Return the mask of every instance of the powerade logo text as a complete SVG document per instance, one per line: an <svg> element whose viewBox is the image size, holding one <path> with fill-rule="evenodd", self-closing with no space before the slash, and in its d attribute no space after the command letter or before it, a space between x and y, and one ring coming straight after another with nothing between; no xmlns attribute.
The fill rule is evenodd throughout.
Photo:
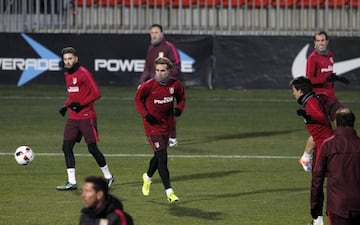
<svg viewBox="0 0 360 225"><path fill-rule="evenodd" d="M22 36L25 40L41 58L0 58L0 68L3 70L19 70L23 71L18 81L17 86L21 86L33 79L41 74L46 71L60 71L59 63L61 60L61 58L25 34L21 33Z"/></svg>
<svg viewBox="0 0 360 225"><path fill-rule="evenodd" d="M143 72L145 64L145 60L141 59L130 60L126 59L125 60L121 59L95 59L95 71L106 70L110 72L119 72L117 71L126 72ZM186 73L190 73L194 72L193 64L195 63L195 60L186 54L182 51L178 49L179 55L180 55L181 65L181 72Z"/></svg>
<svg viewBox="0 0 360 225"><path fill-rule="evenodd" d="M22 37L37 54L40 58L0 58L0 70L9 71L15 71L20 70L22 72L18 81L17 86L22 86L47 71L60 71L61 69L58 63L63 59L24 33L20 33ZM106 70L110 72L115 72L119 71L124 72L142 72L145 65L145 59L94 59L94 71ZM195 60L180 50L178 50L179 52L181 63L181 72L186 73L190 73L194 72L193 65Z"/></svg>

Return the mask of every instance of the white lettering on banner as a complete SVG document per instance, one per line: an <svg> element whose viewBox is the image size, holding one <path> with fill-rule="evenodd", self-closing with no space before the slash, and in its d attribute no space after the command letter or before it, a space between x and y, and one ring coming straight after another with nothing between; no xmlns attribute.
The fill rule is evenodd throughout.
<svg viewBox="0 0 360 225"><path fill-rule="evenodd" d="M60 71L59 62L57 59L47 59L39 58L41 59L29 58L26 59L22 58L0 58L0 69L5 70L18 70L16 69L23 70L32 69L37 70L41 70Z"/></svg>
<svg viewBox="0 0 360 225"><path fill-rule="evenodd" d="M186 73L190 73L194 72L193 65L193 63L189 61L182 61L181 64L181 72Z"/></svg>
<svg viewBox="0 0 360 225"><path fill-rule="evenodd" d="M169 96L171 97L163 97L165 98L158 100L160 99L154 99L154 104L164 104L168 103L173 102L173 96Z"/></svg>
<svg viewBox="0 0 360 225"><path fill-rule="evenodd" d="M123 72L127 71L132 72L142 72L144 69L145 64L145 60L135 59L136 60L131 60L125 59L127 60L115 59L95 59L95 71L99 71L101 69L106 69L107 71L114 72L120 71Z"/></svg>
<svg viewBox="0 0 360 225"><path fill-rule="evenodd" d="M127 59L124 60L120 59L95 59L94 63L95 71L99 71L102 69L104 69L110 72L115 72L119 71L124 72L126 71L131 72L143 72L145 65L145 60L141 59L135 59L131 60ZM194 72L193 63L194 62L188 61L182 61L181 64L181 72L186 73L190 73Z"/></svg>

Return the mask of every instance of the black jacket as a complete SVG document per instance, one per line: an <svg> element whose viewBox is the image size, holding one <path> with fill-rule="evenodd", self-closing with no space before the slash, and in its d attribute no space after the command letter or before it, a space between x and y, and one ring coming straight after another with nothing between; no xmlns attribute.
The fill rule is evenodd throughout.
<svg viewBox="0 0 360 225"><path fill-rule="evenodd" d="M119 199L111 195L108 195L103 205L99 209L91 208L83 208L81 211L80 221L79 225L97 225L101 224L114 225L133 225L133 221L130 215L123 211L123 206Z"/></svg>

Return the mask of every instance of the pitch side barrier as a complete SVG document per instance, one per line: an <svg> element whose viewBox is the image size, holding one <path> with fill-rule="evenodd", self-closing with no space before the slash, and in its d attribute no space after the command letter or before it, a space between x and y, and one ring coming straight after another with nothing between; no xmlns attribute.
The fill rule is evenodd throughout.
<svg viewBox="0 0 360 225"><path fill-rule="evenodd" d="M167 34L167 39L175 44L180 54L181 62L181 74L178 78L188 87L254 89L287 89L290 80L294 78L305 74L306 58L313 49L313 36L290 37L282 36L222 36L200 35L173 35ZM72 46L78 49L81 64L85 65L93 74L99 85L108 86L121 86L136 87L144 67L146 51L150 41L148 34L45 34L23 33L0 33L0 85L16 85L20 87L26 85L64 85L60 51L63 47ZM351 85L336 84L337 88L344 89L360 89L360 39L348 37L330 37L330 49L335 53L335 60L334 71L341 76L345 76L351 81Z"/></svg>
<svg viewBox="0 0 360 225"><path fill-rule="evenodd" d="M243 35L309 35L321 29L331 32L331 36L360 36L360 0L217 0L2 0L0 4L0 32L69 33L148 33L149 26L153 23L161 23L167 33L179 34Z"/></svg>

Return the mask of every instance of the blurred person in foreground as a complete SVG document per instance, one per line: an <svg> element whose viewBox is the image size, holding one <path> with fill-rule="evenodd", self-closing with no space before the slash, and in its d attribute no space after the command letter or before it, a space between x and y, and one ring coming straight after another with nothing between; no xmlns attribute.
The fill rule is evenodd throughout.
<svg viewBox="0 0 360 225"><path fill-rule="evenodd" d="M314 152L313 160L313 164L316 163L317 158L320 153L320 147L325 140L333 135L333 132L330 121L324 111L324 107L319 99L313 91L311 83L309 79L305 77L299 77L294 79L289 83L292 89L292 93L296 100L303 107L296 111L299 116L303 117L306 127L309 133L314 139L315 144L316 148ZM323 225L322 207L319 207L317 212L313 212L317 214L316 220L312 221L315 225Z"/></svg>
<svg viewBox="0 0 360 225"><path fill-rule="evenodd" d="M172 65L171 61L168 58L160 57L155 60L155 69L156 73L154 77L140 85L135 96L135 105L138 112L141 115L146 135L155 155L151 158L147 172L143 174L143 183L142 192L144 196L148 196L150 191L150 187L154 173L158 170L160 176L166 193L167 198L170 203L176 202L179 198L175 194L170 183L170 176L168 168L168 160L167 149L169 138L169 131L171 128L171 117L175 116L177 117L181 115L185 106L185 92L181 82L170 76Z"/></svg>
<svg viewBox="0 0 360 225"><path fill-rule="evenodd" d="M83 190L81 195L83 202L84 207L81 211L81 213L79 225L133 225L133 221L130 215L124 211L123 206L120 200L114 196L109 193L108 184L107 180L102 177L98 176L87 176L83 185Z"/></svg>
<svg viewBox="0 0 360 225"><path fill-rule="evenodd" d="M70 109L69 115L64 130L63 142L62 149L64 154L68 178L64 185L56 186L57 190L77 190L77 183L75 173L75 159L73 150L75 143L80 142L82 137L84 137L88 150L95 159L110 187L114 181L114 178L110 172L104 156L97 146L99 139L97 129L97 123L96 112L94 108L95 101L99 99L101 95L98 87L90 72L84 67L80 65L76 49L72 47L67 47L61 50L65 69L64 75L68 94L68 98L63 106L60 108L59 113L64 117L68 109Z"/></svg>
<svg viewBox="0 0 360 225"><path fill-rule="evenodd" d="M319 31L314 36L314 49L309 56L307 60L306 69L306 77L309 78L312 84L314 92L319 96L331 121L334 121L335 117L335 113L338 109L343 108L343 106L335 95L335 91L334 82L341 82L345 84L349 84L351 82L345 77L336 75L333 67L334 65L334 54L328 49L329 39L328 34L324 31ZM311 167L312 153L315 147L315 144L312 137L310 136L307 141L304 152L302 156L299 160L299 162L303 167L305 171L311 171Z"/></svg>
<svg viewBox="0 0 360 225"><path fill-rule="evenodd" d="M169 59L173 65L170 71L170 76L176 78L177 78L181 71L181 63L179 53L175 45L172 43L166 40L165 36L164 38L163 27L159 24L154 24L150 27L150 31L151 43L147 50L146 60L144 70L140 78L139 82L140 84L154 77L155 73L155 69L154 62L156 58L161 57L165 57ZM176 133L176 120L174 116L170 122L171 126L169 137L169 147L177 147L178 143Z"/></svg>
<svg viewBox="0 0 360 225"><path fill-rule="evenodd" d="M322 196L325 178L327 182L326 211L330 225L360 225L360 139L354 127L355 120L355 116L351 110L347 108L342 108L337 111L335 115L335 121L336 127L334 135L329 138L322 144L320 153L314 166L312 179L311 192L311 214L314 219L318 217L317 213L322 207Z"/></svg>

